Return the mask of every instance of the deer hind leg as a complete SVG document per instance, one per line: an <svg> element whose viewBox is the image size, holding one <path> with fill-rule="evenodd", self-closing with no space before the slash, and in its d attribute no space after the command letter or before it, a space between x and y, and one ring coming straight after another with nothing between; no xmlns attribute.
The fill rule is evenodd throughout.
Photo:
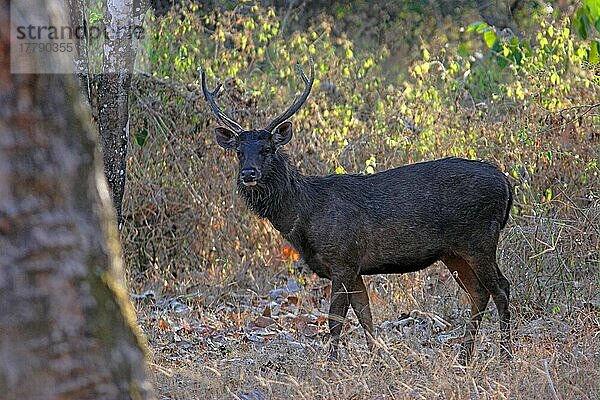
<svg viewBox="0 0 600 400"><path fill-rule="evenodd" d="M477 272L477 278L491 296L496 306L499 317L500 333L500 354L503 359L508 360L512 359L512 349L510 335L510 312L509 307L510 283L501 272L498 266L495 253L495 246L494 251L487 255L478 257L475 262L473 270Z"/></svg>
<svg viewBox="0 0 600 400"><path fill-rule="evenodd" d="M471 360L473 352L475 338L484 312L489 300L490 294L476 273L478 265L473 262L469 263L463 257L455 255L444 258L443 261L453 274L460 287L464 289L469 296L471 304L471 317L466 329L459 357L459 363L465 365Z"/></svg>
<svg viewBox="0 0 600 400"><path fill-rule="evenodd" d="M353 309L358 318L359 321L365 332L366 340L370 351L373 352L375 348L372 317L368 293L364 283L363 277L359 275L354 285L350 294L350 302Z"/></svg>

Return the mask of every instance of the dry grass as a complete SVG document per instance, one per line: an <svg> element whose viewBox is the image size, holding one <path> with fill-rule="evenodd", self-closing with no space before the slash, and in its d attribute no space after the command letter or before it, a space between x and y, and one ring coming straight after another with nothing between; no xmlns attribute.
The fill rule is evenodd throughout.
<svg viewBox="0 0 600 400"><path fill-rule="evenodd" d="M297 334L281 334L264 343L248 342L242 334L239 338L215 335L210 341L203 334L181 333L179 339L171 339L172 335L160 331L155 323L144 325L152 347L152 366L161 398L178 399L215 398L301 398L382 399L411 398L462 399L467 398L596 399L600 392L598 311L585 308L555 315L527 310L526 316L520 314L520 309L513 306L515 358L509 365L496 359L497 334L494 316L484 323L479 340L477 357L472 367L459 369L455 362L456 351L451 346L423 333L380 332L381 356L374 358L367 353L354 320L349 323L354 329L345 335L347 352L337 365L327 365L322 334L316 341ZM390 298L389 303L377 312L377 321L383 318L396 319L401 308ZM200 316L205 308L192 301L191 306ZM434 301L422 304L423 309L432 309ZM252 391L261 395L243 397ZM254 319L257 315L245 314L245 318ZM147 310L141 309L142 321ZM231 317L223 314L217 320Z"/></svg>

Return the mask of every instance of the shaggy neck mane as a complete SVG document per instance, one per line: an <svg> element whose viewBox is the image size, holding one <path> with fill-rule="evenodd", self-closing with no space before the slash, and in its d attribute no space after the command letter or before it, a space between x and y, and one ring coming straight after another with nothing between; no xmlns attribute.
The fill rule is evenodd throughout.
<svg viewBox="0 0 600 400"><path fill-rule="evenodd" d="M287 155L280 150L275 153L270 172L260 183L253 187L246 187L238 177L238 191L250 209L260 217L269 219L275 228L285 235L292 230L298 215L298 209L305 201L305 192L301 188L304 184L305 178L290 162Z"/></svg>

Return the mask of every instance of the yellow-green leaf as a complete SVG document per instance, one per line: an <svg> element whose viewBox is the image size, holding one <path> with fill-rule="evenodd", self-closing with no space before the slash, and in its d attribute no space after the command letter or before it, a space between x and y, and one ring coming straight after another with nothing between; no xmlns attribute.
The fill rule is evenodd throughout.
<svg viewBox="0 0 600 400"><path fill-rule="evenodd" d="M491 49L496 41L497 39L496 33L491 28L484 33L484 40L487 46Z"/></svg>

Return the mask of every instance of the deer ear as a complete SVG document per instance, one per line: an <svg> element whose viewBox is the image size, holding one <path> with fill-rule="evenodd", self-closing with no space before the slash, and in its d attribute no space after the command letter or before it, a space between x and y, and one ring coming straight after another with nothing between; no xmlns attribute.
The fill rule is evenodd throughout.
<svg viewBox="0 0 600 400"><path fill-rule="evenodd" d="M231 130L227 128L223 127L216 127L215 132L217 142L222 148L227 149L234 149L237 145L237 135Z"/></svg>
<svg viewBox="0 0 600 400"><path fill-rule="evenodd" d="M286 144L291 140L292 136L292 123L289 121L285 121L276 127L273 131L272 136L272 140L275 146L282 146Z"/></svg>

